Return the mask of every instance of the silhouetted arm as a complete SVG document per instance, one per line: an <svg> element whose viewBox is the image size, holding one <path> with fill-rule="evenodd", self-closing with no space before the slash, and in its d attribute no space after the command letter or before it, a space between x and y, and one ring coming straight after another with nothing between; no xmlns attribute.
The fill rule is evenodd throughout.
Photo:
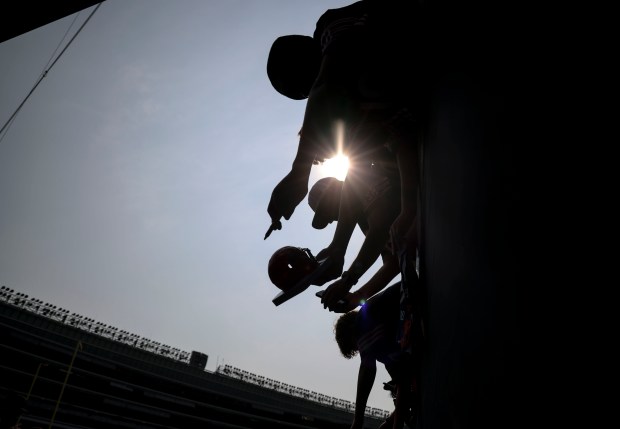
<svg viewBox="0 0 620 429"><path fill-rule="evenodd" d="M356 283L358 279L370 269L385 248L389 238L389 228L398 211L398 204L390 200L388 195L374 203L374 209L367 213L367 218L369 227L364 241L356 257L349 268L343 276L327 287L321 299L324 307L334 311L338 309L338 301L344 298L348 298L347 294ZM385 287L398 272L393 264L399 265L396 260L381 268L377 278L368 282L363 293L369 293L368 297Z"/></svg>
<svg viewBox="0 0 620 429"><path fill-rule="evenodd" d="M304 198L308 191L308 181L313 163L323 161L334 156L337 152L337 145L336 124L341 120L349 121L353 120L357 105L347 86L351 83L347 78L347 72L342 70L343 59L339 58L333 58L326 55L323 59L319 74L310 92L306 105L298 148L290 171L278 184L273 190L268 207L268 212L273 222L283 217L288 220L292 215L296 207Z"/></svg>
<svg viewBox="0 0 620 429"><path fill-rule="evenodd" d="M376 372L376 363L375 359L361 359L358 375L355 410L353 423L351 427L353 429L363 428L364 418L368 398L372 389L375 380Z"/></svg>

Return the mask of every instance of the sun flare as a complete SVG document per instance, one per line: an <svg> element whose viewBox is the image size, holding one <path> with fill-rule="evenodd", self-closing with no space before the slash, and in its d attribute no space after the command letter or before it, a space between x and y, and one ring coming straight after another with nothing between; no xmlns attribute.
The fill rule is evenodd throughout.
<svg viewBox="0 0 620 429"><path fill-rule="evenodd" d="M321 166L323 175L335 177L340 180L344 180L347 174L349 167L349 158L343 155L344 137L344 121L339 120L334 123L334 131L337 147L337 155L324 161Z"/></svg>
<svg viewBox="0 0 620 429"><path fill-rule="evenodd" d="M322 167L322 173L326 176L331 176L335 177L340 180L344 180L347 174L349 166L349 161L347 156L340 154L332 158L325 160L321 167Z"/></svg>

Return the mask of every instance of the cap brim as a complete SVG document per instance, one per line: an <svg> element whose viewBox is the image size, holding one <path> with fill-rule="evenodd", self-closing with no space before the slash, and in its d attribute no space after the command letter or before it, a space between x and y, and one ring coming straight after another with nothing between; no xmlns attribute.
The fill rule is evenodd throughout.
<svg viewBox="0 0 620 429"><path fill-rule="evenodd" d="M325 219L321 216L319 215L320 211L317 211L314 216L312 222L312 227L316 229L322 229L326 228L329 223L329 221Z"/></svg>

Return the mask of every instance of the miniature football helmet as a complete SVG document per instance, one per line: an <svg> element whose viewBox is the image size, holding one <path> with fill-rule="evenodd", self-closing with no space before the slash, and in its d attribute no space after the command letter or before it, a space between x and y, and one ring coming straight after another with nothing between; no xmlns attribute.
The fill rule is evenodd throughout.
<svg viewBox="0 0 620 429"><path fill-rule="evenodd" d="M281 290L285 291L297 284L298 282L311 273L319 266L318 262L308 249L291 246L286 246L277 250L271 257L268 264L268 271L269 277L272 283Z"/></svg>

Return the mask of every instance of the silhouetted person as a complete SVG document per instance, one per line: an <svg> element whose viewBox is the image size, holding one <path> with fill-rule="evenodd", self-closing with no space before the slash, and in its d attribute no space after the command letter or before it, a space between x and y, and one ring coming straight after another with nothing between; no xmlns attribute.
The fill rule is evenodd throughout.
<svg viewBox="0 0 620 429"><path fill-rule="evenodd" d="M309 205L315 212L312 224L317 229L323 228L333 221L338 221L332 242L316 256L318 260L332 259L326 275L313 283L321 285L341 274L346 250L353 230L357 224L365 235L365 239L350 268L322 292L321 301L325 308L339 313L351 310L387 286L397 275L401 273L401 297L398 311L401 319L399 340L403 349L410 354L420 351L412 350L413 336L419 336L420 332L411 330L413 326L419 326L422 306L425 299L416 269L417 229L414 223L407 236L409 251L397 253L391 246L388 230L399 210L399 196L398 179L393 176L390 169L382 168L379 163L360 172L352 171L344 182L332 177L323 178L316 182L308 196ZM380 255L384 263L371 278L354 292L349 292L359 279L375 262Z"/></svg>
<svg viewBox="0 0 620 429"><path fill-rule="evenodd" d="M397 256L392 253L389 243L389 227L399 212L400 203L399 199L398 176L390 178L380 167L364 169L363 174L351 170L344 182L332 177L323 178L315 183L308 195L308 203L315 213L312 224L314 228L321 229L334 221L338 221L332 242L316 256L318 260L332 259L331 270L327 272L328 276L317 281L319 285L336 278L341 277L326 288L321 300L323 306L331 311L344 312L351 310L387 286L400 272ZM348 270L342 273L345 254L351 236L357 224L366 238ZM349 292L360 278L375 262L380 255L384 263L370 280L353 292ZM345 305L337 303L342 300L346 301Z"/></svg>
<svg viewBox="0 0 620 429"><path fill-rule="evenodd" d="M341 8L327 10L318 20L313 37L297 35L283 36L277 39L271 47L267 67L268 76L275 89L283 95L298 100L308 98L298 148L290 171L273 190L267 210L273 223L269 231L281 228L280 218L289 219L308 191L308 181L312 165L333 157L338 151L338 126L343 128L343 150L353 166L362 158L364 163L384 155L386 148L390 153L400 173L400 211L389 229L396 248L404 247L406 233L414 222L417 209L418 172L415 79L415 68L412 62L413 50L412 26L414 2L379 0L363 0Z"/></svg>
<svg viewBox="0 0 620 429"><path fill-rule="evenodd" d="M335 338L341 353L345 358L350 359L359 353L360 361L357 383L356 402L354 418L351 429L363 428L366 405L376 377L376 362L383 363L395 386L395 409L381 428L401 429L416 408L417 395L415 374L408 355L404 354L397 339L400 325L399 311L400 283L395 283L372 297L361 308L342 314L334 325Z"/></svg>

